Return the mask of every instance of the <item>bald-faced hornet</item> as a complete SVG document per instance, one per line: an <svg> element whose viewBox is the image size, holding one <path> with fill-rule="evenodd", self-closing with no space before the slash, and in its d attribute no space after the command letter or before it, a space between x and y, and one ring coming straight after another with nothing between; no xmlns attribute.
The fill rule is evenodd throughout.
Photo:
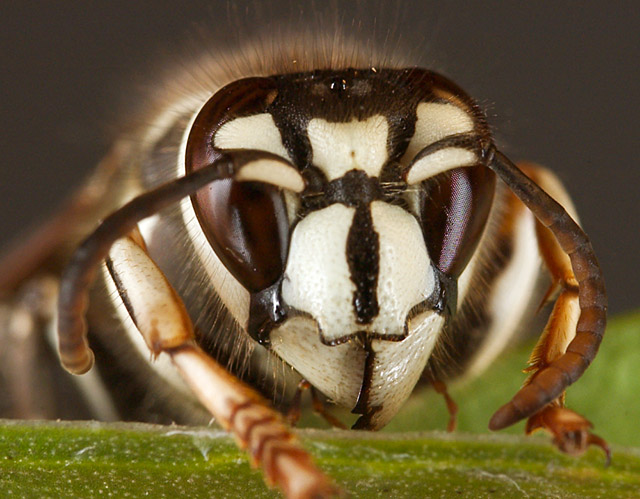
<svg viewBox="0 0 640 499"><path fill-rule="evenodd" d="M285 53L272 64L249 63L238 75L215 65L206 71L211 81L171 92L150 108L148 125L124 135L87 184L52 221L1 262L0 285L5 305L1 314L3 344L17 344L0 368L8 386L22 386L12 394L14 416L117 418L198 423L213 415L263 467L267 479L293 497L330 495L335 489L295 439L278 410L288 405L297 384L312 386L322 397L359 415L353 428L376 430L387 425L422 379L444 392L443 381L466 371L480 372L501 352L538 296L539 254L551 276L555 307L531 359L526 385L489 422L494 431L528 418L527 430L548 429L560 449L577 454L593 443L609 451L604 441L589 432L590 422L564 407L564 390L581 376L596 354L606 323L606 299L602 275L588 238L570 216L574 209L563 187L551 172L527 163L518 168L494 145L484 113L464 91L442 75L418 67L381 65L350 46L341 57L325 60L319 55ZM69 372L82 375L94 365L89 387L82 377L52 381L46 374L48 330L57 323L57 343L62 363ZM76 405L43 395L50 388L66 394Z"/></svg>

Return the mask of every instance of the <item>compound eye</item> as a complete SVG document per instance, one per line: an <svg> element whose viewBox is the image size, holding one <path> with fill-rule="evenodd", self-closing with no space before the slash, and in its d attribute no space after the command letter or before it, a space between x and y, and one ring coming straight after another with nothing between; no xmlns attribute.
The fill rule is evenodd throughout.
<svg viewBox="0 0 640 499"><path fill-rule="evenodd" d="M236 279L251 292L257 292L266 288L276 282L284 270L289 234L289 226L285 204L280 189L272 185L260 182L243 182L231 179L214 182L207 193L208 201L205 203L199 202L199 217L204 233L221 261Z"/></svg>
<svg viewBox="0 0 640 499"><path fill-rule="evenodd" d="M276 126L264 133L266 124L273 121L268 111L277 94L274 82L268 78L251 78L236 81L219 90L203 107L195 119L188 139L185 160L186 174L216 162L224 154L245 158L235 178L216 181L197 192L192 198L194 209L203 232L220 260L234 277L250 292L256 293L274 284L283 273L289 238L289 222L282 188L293 188L302 181L297 171L280 152L282 148Z"/></svg>
<svg viewBox="0 0 640 499"><path fill-rule="evenodd" d="M422 182L423 192L421 203L421 212L422 226L429 255L439 270L448 275L456 278L463 272L478 244L488 217L495 189L495 174L483 165L453 169L437 175Z"/></svg>

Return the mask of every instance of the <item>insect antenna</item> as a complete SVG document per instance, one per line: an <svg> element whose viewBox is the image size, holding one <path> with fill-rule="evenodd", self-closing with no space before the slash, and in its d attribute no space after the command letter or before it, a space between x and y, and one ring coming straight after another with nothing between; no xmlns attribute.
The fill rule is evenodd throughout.
<svg viewBox="0 0 640 499"><path fill-rule="evenodd" d="M512 162L503 154L492 147L487 153L487 164L531 211L545 227L553 233L561 247L568 254L579 288L579 299L580 315L577 323L575 336L567 348L565 353L539 372L506 404L494 414L489 424L490 429L499 430L535 413L562 394L565 389L582 375L596 355L605 330L607 303L605 287L602 272L588 237L562 206L552 198L530 179Z"/></svg>
<svg viewBox="0 0 640 499"><path fill-rule="evenodd" d="M84 316L87 307L89 289L99 265L106 258L113 243L133 230L137 223L185 197L193 194L199 189L216 180L231 178L244 161L242 155L223 155L213 163L187 175L162 185L135 198L107 217L93 233L87 237L74 253L61 278L58 307L58 329L59 349L62 365L72 374L83 374L93 366L94 357L86 338L87 328Z"/></svg>

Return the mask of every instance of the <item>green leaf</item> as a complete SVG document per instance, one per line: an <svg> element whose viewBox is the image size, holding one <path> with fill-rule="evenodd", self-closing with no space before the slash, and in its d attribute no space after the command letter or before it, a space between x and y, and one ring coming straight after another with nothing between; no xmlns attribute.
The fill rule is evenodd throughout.
<svg viewBox="0 0 640 499"><path fill-rule="evenodd" d="M640 433L638 426L640 419L640 311L610 321L599 352L595 360L583 376L567 390L566 406L583 415L594 424L594 432L612 443L630 446L640 446ZM489 419L498 408L511 399L527 376L522 373L534 344L529 344L502 358L482 376L469 382L451 386L450 394L459 406L458 429L463 432L486 433ZM410 400L402 411L384 431L411 431L429 429L445 429L448 417L443 397L430 390L426 390ZM524 421L502 432L522 434L524 430Z"/></svg>
<svg viewBox="0 0 640 499"><path fill-rule="evenodd" d="M355 497L378 497L383 494L393 497L534 497L633 497L640 489L640 452L616 448L614 463L605 469L602 454L592 449L584 458L575 459L562 455L545 443L524 437L453 435L430 433L381 434L324 430L305 430L300 436L318 462L341 486ZM5 497L273 497L275 493L266 489L259 473L250 468L247 457L237 449L232 439L221 431L199 428L167 427L133 424L3 422L0 426L0 496Z"/></svg>
<svg viewBox="0 0 640 499"><path fill-rule="evenodd" d="M308 430L300 432L301 439L323 469L354 497L451 497L638 497L640 489L640 450L615 446L612 466L605 468L603 453L593 448L580 458L567 457L554 449L547 438L463 433L397 433L392 430L446 426L447 416L442 398L432 393L414 398L387 433ZM251 469L247 458L224 432L208 428L163 427L137 424L107 424L88 422L44 422L0 421L0 497L274 497L278 494L265 488L260 473ZM593 420L600 435L613 443L639 445L636 425L640 411L637 396L640 313L612 322L597 361L569 393L569 405ZM483 432L492 411L513 395L525 376L518 374L529 353L523 351L498 364L484 378L451 390L461 408L460 426L467 432Z"/></svg>

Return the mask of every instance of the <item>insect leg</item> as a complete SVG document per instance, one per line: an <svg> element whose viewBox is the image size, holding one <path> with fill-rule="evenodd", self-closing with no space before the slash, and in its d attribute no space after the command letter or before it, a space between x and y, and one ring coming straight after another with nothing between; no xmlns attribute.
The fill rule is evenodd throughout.
<svg viewBox="0 0 640 499"><path fill-rule="evenodd" d="M575 330L580 312L578 294L578 285L571 267L571 262L560 246L551 232L538 221L536 221L535 229L539 249L544 262L551 275L552 282L542 304L559 292L549 319L545 328L530 358L528 372L532 373L531 379L538 372L548 366L555 360L565 353L568 345L575 336ZM519 166L525 173L564 207L574 219L577 219L571 200L557 178L549 171L537 166L525 164Z"/></svg>
<svg viewBox="0 0 640 499"><path fill-rule="evenodd" d="M538 373L566 352L567 347L575 335L577 321L580 313L578 287L569 259L560 247L550 230L537 221L536 233L541 254L553 280L546 298L559 291L550 317L538 343L532 354L526 372L532 373L525 384L530 383ZM590 444L599 445L607 454L607 462L610 461L610 451L605 441L599 437L590 433L591 423L580 415L564 407L564 393L543 409L529 418L526 429L528 433L541 428L553 433L555 445L565 452L576 455L585 451ZM538 166L525 164L519 166L527 175L565 207L570 214L576 219L575 211L568 195L558 179L549 171Z"/></svg>
<svg viewBox="0 0 640 499"><path fill-rule="evenodd" d="M12 299L0 302L0 387L4 393L0 407L0 415L28 419L41 419L56 416L53 382L47 372L47 366L49 358L46 342L46 330L53 318L57 293L57 283L54 277L48 276L35 277L23 284ZM6 406L10 412L5 413L2 406Z"/></svg>
<svg viewBox="0 0 640 499"><path fill-rule="evenodd" d="M454 432L456 428L457 424L458 405L456 403L449 394L445 383L438 379L430 378L430 381L433 387L436 392L444 397L447 408L449 415L449 420L447 426L447 432Z"/></svg>
<svg viewBox="0 0 640 499"><path fill-rule="evenodd" d="M307 380L302 380L298 385L290 406L290 408L286 414L287 420L292 426L295 426L299 420L301 415L301 401L303 392L309 390L311 395L313 411L324 419L333 427L342 429L346 429L346 426L336 417L329 413L325 404L314 387Z"/></svg>
<svg viewBox="0 0 640 499"><path fill-rule="evenodd" d="M570 342L575 336L575 329L580 313L578 289L578 285L572 269L570 260L559 245L552 233L538 221L536 221L536 235L539 249L545 264L551 275L552 282L543 302L559 291L552 313L543 333L530 359L530 366L526 371L534 374L548 366L565 352ZM578 220L569 197L557 178L550 172L540 167L525 164L520 166L523 171L555 199L564 206L573 218Z"/></svg>
<svg viewBox="0 0 640 499"><path fill-rule="evenodd" d="M577 285L579 309L575 335L562 354L537 373L533 379L516 393L512 400L500 408L491 419L489 429L498 430L534 414L562 395L565 389L582 375L595 356L605 331L607 302L602 273L588 237L569 215L564 208L528 177L500 152L493 150L489 152L489 165L527 207L531 210L542 225L550 230L562 251L568 255Z"/></svg>
<svg viewBox="0 0 640 499"><path fill-rule="evenodd" d="M114 242L107 263L126 308L154 357L166 352L185 381L200 401L215 417L222 427L232 432L240 447L247 449L255 466L262 465L267 483L281 487L288 497L328 497L337 492L328 479L315 465L310 456L300 445L285 423L280 413L269 407L260 395L239 380L201 350L196 343L193 326L182 301L144 249L130 236Z"/></svg>
<svg viewBox="0 0 640 499"><path fill-rule="evenodd" d="M133 230L139 221L174 203L210 182L231 175L232 166L230 161L221 161L187 176L170 182L137 197L105 219L102 223L82 244L76 251L62 276L61 281L58 311L59 348L62 365L73 374L83 374L91 368L94 362L94 357L86 338L87 327L84 315L88 304L88 290L94 279L97 268L107 255L114 241Z"/></svg>

